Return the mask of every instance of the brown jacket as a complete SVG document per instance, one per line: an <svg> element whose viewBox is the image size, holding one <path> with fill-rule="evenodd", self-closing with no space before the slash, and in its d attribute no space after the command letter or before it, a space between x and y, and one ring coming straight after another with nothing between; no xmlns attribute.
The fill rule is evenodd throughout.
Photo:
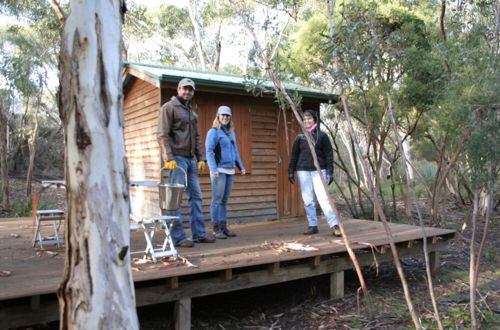
<svg viewBox="0 0 500 330"><path fill-rule="evenodd" d="M191 157L196 156L198 161L205 160L205 155L202 148L200 138L198 131L198 116L194 112L190 104L184 105L174 96L160 108L157 136L161 151L163 161L174 160L174 155L178 156Z"/></svg>

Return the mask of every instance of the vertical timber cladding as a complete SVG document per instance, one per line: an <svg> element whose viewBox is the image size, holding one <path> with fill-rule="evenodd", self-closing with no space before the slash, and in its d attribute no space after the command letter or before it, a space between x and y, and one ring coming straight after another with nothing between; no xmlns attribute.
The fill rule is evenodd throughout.
<svg viewBox="0 0 500 330"><path fill-rule="evenodd" d="M300 188L297 176L295 172L295 184L290 184L288 180L288 167L291 156L291 150L297 134L301 132L300 126L291 110L287 110L278 112L278 147L277 151L278 155L278 181L277 185L278 193L277 192L278 200L278 218L283 219L289 217L304 216L305 212L301 195ZM302 99L301 109L304 111L310 109L317 111L319 116L319 109L320 105L318 101Z"/></svg>
<svg viewBox="0 0 500 330"><path fill-rule="evenodd" d="M130 180L159 180L160 156L160 151L158 145L156 136L158 112L160 105L160 88L157 87L141 79L134 78L127 87L124 100L124 113L125 125L124 134L125 144L130 176ZM146 216L150 216L159 214L158 202L158 189L154 187L131 188L131 203L132 211L136 214Z"/></svg>
<svg viewBox="0 0 500 330"><path fill-rule="evenodd" d="M196 90L193 106L199 117L199 125L201 140L204 147L206 133L212 125L218 106L227 105L232 108L239 149L244 165L249 173L245 176L241 176L238 170L232 194L228 202L228 217L231 222L262 221L304 215L298 184L290 185L287 180L287 170L291 145L298 131L298 126L290 111L287 111L288 133L288 143L285 137L283 115L272 98L266 98L243 95L229 94L219 91L204 91ZM177 93L175 87L159 88L141 79L134 78L127 86L124 102L125 132L125 142L131 180L159 180L159 170L161 166L161 158L156 136L159 107ZM153 187L132 188L132 208L134 212L143 216L151 216L160 214L158 203L158 189ZM209 209L211 198L211 191L208 167L200 177L203 199L203 211L206 221L210 219ZM188 222L187 194L184 194L183 207L184 221ZM308 108L318 109L318 104L311 104Z"/></svg>
<svg viewBox="0 0 500 330"><path fill-rule="evenodd" d="M242 222L271 220L277 218L276 189L277 176L276 161L276 107L272 99L230 94L224 94L211 92L197 91L193 103L193 108L198 115L201 140L204 148L206 133L212 126L218 106L223 105L231 106L239 152L248 174L243 176L237 171L233 188L228 204L228 218L230 222ZM210 220L210 212L211 190L208 166L205 171L200 177L200 181L203 197L203 212L206 220ZM188 213L186 195L183 201L183 213L185 217Z"/></svg>

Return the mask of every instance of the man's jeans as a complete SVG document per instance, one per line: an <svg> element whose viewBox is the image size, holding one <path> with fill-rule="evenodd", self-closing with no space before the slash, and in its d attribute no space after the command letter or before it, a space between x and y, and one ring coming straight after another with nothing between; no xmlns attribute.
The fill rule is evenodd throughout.
<svg viewBox="0 0 500 330"><path fill-rule="evenodd" d="M196 159L192 157L175 156L177 166L185 170L187 174L187 188L189 209L190 219L191 237L193 241L201 240L207 237L202 210L202 196L199 181ZM177 245L186 240L186 235L183 226L183 221L180 207L177 211L168 212L172 215L180 217L172 223L171 234L174 244ZM184 184L185 181L184 174L181 170L169 170L169 182Z"/></svg>
<svg viewBox="0 0 500 330"><path fill-rule="evenodd" d="M338 221L329 202L327 193L323 186L317 171L297 171L297 174L301 189L301 193L309 226L317 226L316 203L316 199L317 199L330 227L330 228L338 224ZM327 180L327 175L326 170L320 170L325 180Z"/></svg>
<svg viewBox="0 0 500 330"><path fill-rule="evenodd" d="M232 190L234 179L234 175L219 173L218 177L211 176L212 195L211 208L210 207L212 224L218 224L222 222L227 222L227 201Z"/></svg>

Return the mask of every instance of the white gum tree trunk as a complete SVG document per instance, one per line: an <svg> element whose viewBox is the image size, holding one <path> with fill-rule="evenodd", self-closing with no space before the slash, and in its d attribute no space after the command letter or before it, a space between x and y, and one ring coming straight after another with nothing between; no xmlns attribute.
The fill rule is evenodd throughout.
<svg viewBox="0 0 500 330"><path fill-rule="evenodd" d="M64 27L60 61L60 91L59 100L60 114L64 125L66 146L65 173L67 192L66 253L64 275L58 292L60 307L60 329L138 329L138 323L135 305L134 289L130 265L129 211L128 172L123 135L123 124L122 63L120 50L122 18L125 9L123 0L80 0L70 2L69 14Z"/></svg>

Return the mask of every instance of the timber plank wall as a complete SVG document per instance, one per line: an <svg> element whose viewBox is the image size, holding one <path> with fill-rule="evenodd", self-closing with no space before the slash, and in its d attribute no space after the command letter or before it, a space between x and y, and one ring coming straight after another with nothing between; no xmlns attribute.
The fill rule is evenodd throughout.
<svg viewBox="0 0 500 330"><path fill-rule="evenodd" d="M278 168L279 149L277 131L279 110L271 98L258 98L249 96L200 91L196 90L193 107L198 116L198 122L203 149L206 133L212 125L217 107L224 104L232 108L238 146L242 160L249 174L245 176L236 175L232 193L228 203L228 219L233 222L263 221L278 219L277 197L280 193L277 178L283 170ZM131 180L159 180L160 152L156 136L159 106L176 94L174 87L161 89L141 79L133 79L127 87L124 100L125 134L125 142ZM158 191L156 187L145 187L132 190L132 207L134 212L147 216L159 214L158 201ZM211 188L208 167L200 177L203 200L203 212L206 220L210 219ZM187 216L187 196L183 198L183 214ZM303 214L303 210L298 210L294 215Z"/></svg>

